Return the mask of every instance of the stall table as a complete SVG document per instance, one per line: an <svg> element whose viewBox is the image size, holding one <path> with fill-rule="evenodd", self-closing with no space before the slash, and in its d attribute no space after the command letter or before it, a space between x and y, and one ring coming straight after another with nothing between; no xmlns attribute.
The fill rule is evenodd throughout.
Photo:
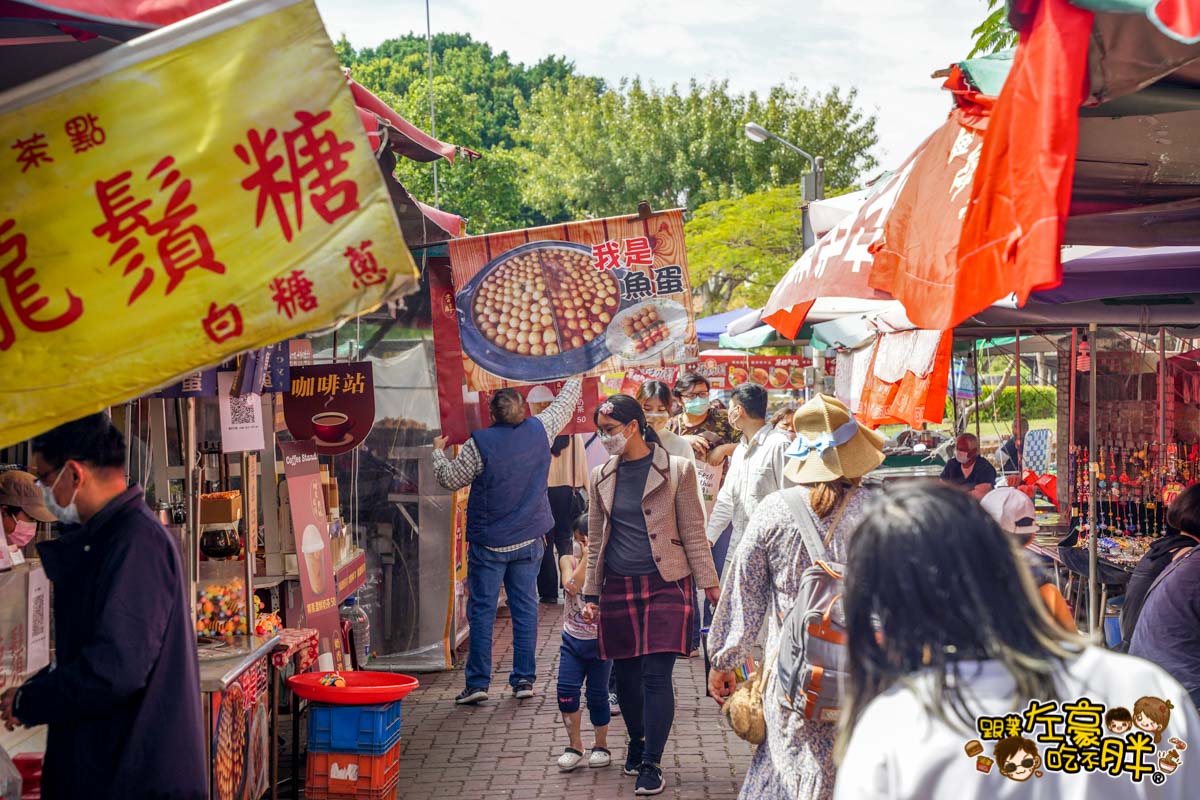
<svg viewBox="0 0 1200 800"><path fill-rule="evenodd" d="M287 667L289 661L294 661L296 674L309 670L318 658L319 633L316 629L300 628L285 628L279 632L279 641L271 655L271 659L274 670L271 699L272 739L271 763L270 770L272 800L277 800L279 779L278 768L278 748L275 744L278 727L278 707L281 688L281 674ZM292 757L293 761L293 781L297 780L298 772L295 766L298 759L299 717L295 714L293 721Z"/></svg>
<svg viewBox="0 0 1200 800"><path fill-rule="evenodd" d="M280 641L280 637L236 636L203 643L198 647L200 678L206 736L206 752L210 766L210 797L214 800L257 800L266 793L269 776L269 753L274 750L273 732L267 712L269 656Z"/></svg>

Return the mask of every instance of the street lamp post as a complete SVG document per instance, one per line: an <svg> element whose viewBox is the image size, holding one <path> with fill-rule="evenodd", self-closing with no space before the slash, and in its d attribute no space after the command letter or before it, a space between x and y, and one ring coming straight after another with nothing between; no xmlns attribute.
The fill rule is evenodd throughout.
<svg viewBox="0 0 1200 800"><path fill-rule="evenodd" d="M802 194L806 207L809 202L824 199L825 188L824 173L824 157L814 156L792 143L772 133L756 123L749 122L744 125L745 135L751 140L759 143L774 140L806 159L810 166L810 170L802 179ZM806 209L803 215L803 243L806 250L815 243L815 237Z"/></svg>

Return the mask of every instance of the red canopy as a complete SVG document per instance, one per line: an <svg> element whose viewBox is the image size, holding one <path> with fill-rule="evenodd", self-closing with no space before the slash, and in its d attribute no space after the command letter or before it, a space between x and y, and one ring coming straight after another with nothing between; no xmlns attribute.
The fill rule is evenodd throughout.
<svg viewBox="0 0 1200 800"><path fill-rule="evenodd" d="M0 92L15 87L98 54L144 34L164 24L177 21L217 5L221 0L58 0L54 2L35 2L31 0L0 0Z"/></svg>
<svg viewBox="0 0 1200 800"><path fill-rule="evenodd" d="M386 147L399 155L414 161L428 163L444 157L452 163L460 151L469 159L479 158L479 153L435 139L407 121L371 92L352 79L349 69L344 70L355 103L359 109L360 118L367 122L366 112L377 117L383 126L382 130L372 130L375 126L365 124L377 153L386 136Z"/></svg>
<svg viewBox="0 0 1200 800"><path fill-rule="evenodd" d="M816 297L850 297L868 299L901 299L918 326L939 331L952 326L938 324L945 316L945 300L954 294L954 269L959 230L993 98L971 91L956 68L945 86L955 94L957 106L942 126L935 131L856 213L838 224L799 259L776 287L763 311L762 319L788 338L794 338Z"/></svg>
<svg viewBox="0 0 1200 800"><path fill-rule="evenodd" d="M227 0L3 0L0 4L0 17L20 16L26 18L66 18L82 21L117 23L139 23L147 27L157 27L175 22L221 4Z"/></svg>
<svg viewBox="0 0 1200 800"><path fill-rule="evenodd" d="M1088 50L1094 15L1063 0L1019 0L1011 5L1010 17L1019 27L1021 42L993 114L964 223L958 256L958 291L944 319L952 326L1014 291L1021 306L1033 290L1057 286L1061 281L1060 249L1070 205L1079 127L1078 110L1088 94Z"/></svg>

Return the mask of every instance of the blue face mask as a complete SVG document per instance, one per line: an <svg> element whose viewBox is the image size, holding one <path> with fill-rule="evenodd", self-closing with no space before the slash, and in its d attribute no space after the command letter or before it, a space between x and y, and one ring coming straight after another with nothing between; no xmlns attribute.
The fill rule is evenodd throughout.
<svg viewBox="0 0 1200 800"><path fill-rule="evenodd" d="M709 407L709 400L705 397L689 398L684 404L686 412L694 416L699 416L705 413Z"/></svg>
<svg viewBox="0 0 1200 800"><path fill-rule="evenodd" d="M81 520L75 503L75 499L78 492L78 487L73 494L67 506L60 506L54 496L53 490L68 471L65 467L60 470L59 476L50 487L41 486L45 505L48 510L61 522L67 524L79 524Z"/></svg>

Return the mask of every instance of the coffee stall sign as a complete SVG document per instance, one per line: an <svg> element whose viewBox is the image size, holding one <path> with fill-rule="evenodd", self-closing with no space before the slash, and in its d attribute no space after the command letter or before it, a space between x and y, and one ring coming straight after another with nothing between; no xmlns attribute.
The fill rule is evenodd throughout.
<svg viewBox="0 0 1200 800"><path fill-rule="evenodd" d="M375 408L372 363L368 362L347 362L347 363L292 367L290 390L283 395L284 416L288 430L297 441L311 441L321 455L335 455L347 452L358 446L368 435L375 421Z"/></svg>

